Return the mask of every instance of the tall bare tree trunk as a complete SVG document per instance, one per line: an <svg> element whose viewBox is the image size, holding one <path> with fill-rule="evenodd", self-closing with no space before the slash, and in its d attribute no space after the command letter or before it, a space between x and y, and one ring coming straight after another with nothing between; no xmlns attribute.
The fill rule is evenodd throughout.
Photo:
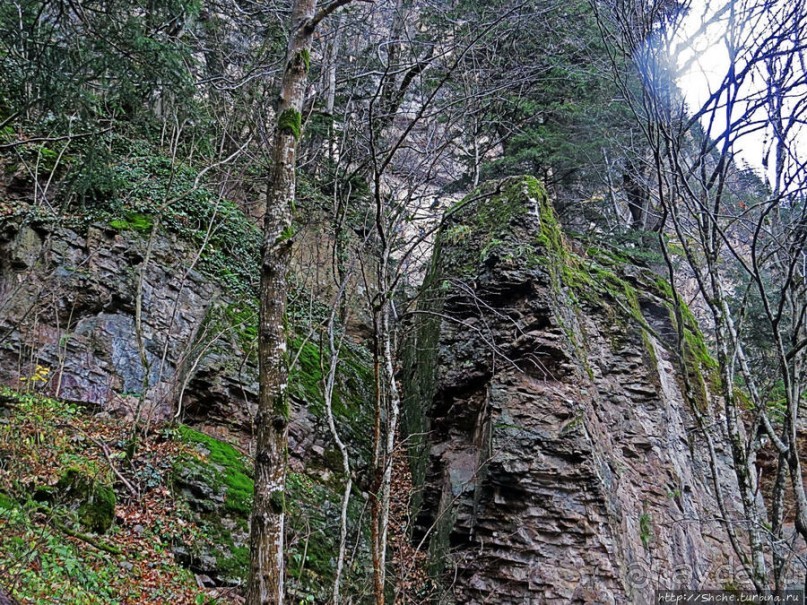
<svg viewBox="0 0 807 605"><path fill-rule="evenodd" d="M287 295L286 277L291 249L292 208L295 195L297 143L301 133L301 113L306 89L314 27L316 0L296 0L293 4L291 18L291 32L278 104L264 224L260 293L259 358L259 398L256 425L255 491L251 523L250 548L250 570L246 601L247 605L282 605L284 597L284 550L285 494L289 409L287 386L288 379L285 318Z"/></svg>
<svg viewBox="0 0 807 605"><path fill-rule="evenodd" d="M284 576L285 486L287 459L288 427L290 412L287 391L288 374L285 318L287 297L287 274L291 249L292 223L292 209L295 196L297 147L302 131L302 108L305 97L314 31L321 20L352 0L333 0L317 12L317 0L293 0L292 5L290 35L276 113L276 122L268 187L262 255L260 294L259 351L259 398L256 419L255 491L251 521L250 548L250 571L245 605L282 605L284 600Z"/></svg>

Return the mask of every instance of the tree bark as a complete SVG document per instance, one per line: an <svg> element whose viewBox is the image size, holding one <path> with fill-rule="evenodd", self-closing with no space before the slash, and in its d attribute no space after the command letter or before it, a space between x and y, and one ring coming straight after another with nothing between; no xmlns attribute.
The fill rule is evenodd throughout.
<svg viewBox="0 0 807 605"><path fill-rule="evenodd" d="M250 569L246 600L246 605L282 605L284 598L284 562L285 486L287 459L288 425L290 413L287 390L287 336L285 322L287 295L286 277L291 250L292 209L295 196L297 143L301 133L301 114L306 88L315 20L316 0L296 0L292 5L291 30L277 111L267 198L261 268L259 346L259 398L256 425L255 489L251 524L250 547Z"/></svg>

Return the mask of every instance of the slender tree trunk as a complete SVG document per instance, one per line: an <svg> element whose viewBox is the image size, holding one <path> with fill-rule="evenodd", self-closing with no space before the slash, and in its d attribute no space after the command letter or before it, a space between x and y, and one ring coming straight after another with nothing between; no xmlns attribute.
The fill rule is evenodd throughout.
<svg viewBox="0 0 807 605"><path fill-rule="evenodd" d="M382 508L382 501L381 497L383 478L384 451L382 437L382 423L384 399L383 388L381 343L380 334L380 322L381 308L375 308L373 314L375 402L373 437L374 448L372 465L373 469L373 494L371 506L371 552L373 567L373 589L375 600L375 605L384 605L385 561L382 552L381 528Z"/></svg>
<svg viewBox="0 0 807 605"><path fill-rule="evenodd" d="M334 302L327 328L328 345L330 357L328 372L324 379L324 395L329 429L342 457L342 468L345 478L340 516L340 534L333 588L332 601L333 605L341 605L341 582L346 554L348 527L348 510L352 486L350 459L348 448L341 438L337 429L333 408L333 397L342 342L336 343L335 330L335 322L338 310L341 306L338 300ZM339 296L342 297L347 280L345 280Z"/></svg>
<svg viewBox="0 0 807 605"><path fill-rule="evenodd" d="M301 133L301 112L305 94L313 35L316 0L296 0L293 4L291 18L291 32L277 110L277 123L274 138L264 226L260 294L259 355L259 399L256 420L255 492L251 523L250 545L251 549L249 580L246 599L246 605L282 605L284 597L284 556L285 488L287 457L288 425L290 413L287 390L287 337L285 323L287 292L286 275L290 258L292 207L294 198L297 144Z"/></svg>
<svg viewBox="0 0 807 605"><path fill-rule="evenodd" d="M245 605L284 605L284 574L285 486L287 459L288 427L290 412L288 397L287 338L285 320L287 293L286 277L291 251L292 209L295 198L297 147L302 131L302 109L305 98L314 32L318 23L351 0L333 0L317 12L317 0L294 0L292 4L290 36L276 113L276 122L268 187L261 270L259 338L259 397L256 426L255 486L250 539L250 571Z"/></svg>
<svg viewBox="0 0 807 605"><path fill-rule="evenodd" d="M383 590L386 586L387 543L388 539L390 506L394 449L401 404L399 391L395 381L392 338L393 338L390 313L391 301L387 300L381 312L381 330L380 337L382 349L383 370L382 374L387 385L387 416L386 439L384 444L383 467L380 490L379 549L379 567L377 571L380 577L379 584ZM384 605L385 595L383 591L377 598L377 605Z"/></svg>

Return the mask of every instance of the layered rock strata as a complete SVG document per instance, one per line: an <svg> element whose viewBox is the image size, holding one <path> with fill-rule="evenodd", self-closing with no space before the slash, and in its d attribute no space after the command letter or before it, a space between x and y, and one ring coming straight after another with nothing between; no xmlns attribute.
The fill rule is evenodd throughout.
<svg viewBox="0 0 807 605"><path fill-rule="evenodd" d="M612 603L652 603L656 588L721 588L736 584L735 565L718 509L711 466L714 461L719 476L731 477L718 434L715 459L710 457L692 406L706 406L707 367L682 376L677 363L674 328L660 282L646 270L616 267L604 253L573 253L558 227L544 191L533 178L505 181L473 195L449 212L437 243L431 272L422 291L407 351L404 378L409 394L405 415L414 478L421 488L414 539L428 545L433 569L442 582L440 602L469 604ZM720 486L729 503L737 501L728 481Z"/></svg>

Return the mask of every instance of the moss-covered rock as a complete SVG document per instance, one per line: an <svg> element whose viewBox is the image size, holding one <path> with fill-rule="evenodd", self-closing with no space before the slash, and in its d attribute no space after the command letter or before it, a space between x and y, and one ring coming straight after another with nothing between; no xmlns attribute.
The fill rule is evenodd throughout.
<svg viewBox="0 0 807 605"><path fill-rule="evenodd" d="M174 548L177 558L193 570L208 575L221 585L241 585L246 581L249 563L248 539L253 485L251 463L247 456L231 445L186 426L180 426L176 432L180 439L194 448L196 452L176 459L173 470L174 488L201 531L197 541ZM288 531L289 589L293 594L316 595L324 599L331 587L339 538L340 491L307 474L291 472L288 476L286 488L275 505L286 512ZM362 514L364 501L356 494L348 512L351 548L359 561L367 556ZM364 573L362 565L358 565L346 575L345 581L358 584Z"/></svg>
<svg viewBox="0 0 807 605"><path fill-rule="evenodd" d="M176 456L187 449L168 438L173 432L161 431L150 434L132 458L124 460L126 445L131 434L131 423L90 413L74 403L0 388L0 398L8 412L0 423L0 563L7 577L13 577L12 594L19 602L36 603L54 602L84 604L138 602L210 603L193 574L177 562L170 552L170 545L191 543L203 535L180 498L170 492L170 468ZM132 499L128 490L119 492L116 504L112 490L114 473L109 461L117 461L116 471L140 491L142 498ZM230 532L210 538L221 543ZM94 535L106 531L106 536Z"/></svg>
<svg viewBox="0 0 807 605"><path fill-rule="evenodd" d="M79 522L84 529L100 534L104 534L110 529L114 520L116 500L116 496L112 487L104 484L77 468L69 468L63 473L50 495L53 500L60 503L68 504L76 510Z"/></svg>
<svg viewBox="0 0 807 605"><path fill-rule="evenodd" d="M173 463L173 485L189 514L203 530L195 542L175 548L176 557L193 570L208 575L218 583L226 585L240 585L245 582L248 571L248 527L254 484L248 457L232 445L182 424L176 431L179 439L192 447L192 453L178 457Z"/></svg>
<svg viewBox="0 0 807 605"><path fill-rule="evenodd" d="M181 439L187 443L197 446L201 457L192 459L186 458L178 459L175 464L175 477L186 480L194 475L215 493L222 495L225 509L241 515L248 515L251 510L254 484L251 469L248 465L244 455L232 445L209 436L182 424L178 429Z"/></svg>

